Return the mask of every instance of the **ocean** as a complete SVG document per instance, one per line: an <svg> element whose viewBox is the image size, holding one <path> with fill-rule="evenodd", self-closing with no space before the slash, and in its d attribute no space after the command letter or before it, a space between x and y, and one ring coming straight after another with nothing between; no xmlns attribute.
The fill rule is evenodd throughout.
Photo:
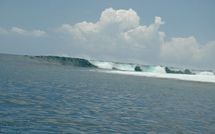
<svg viewBox="0 0 215 134"><path fill-rule="evenodd" d="M215 131L215 83L202 81L193 81L181 80L173 78L156 78L143 75L135 75L136 72L130 74L117 71L116 72L97 68L86 61L79 62L80 59L70 60L64 58L62 63L50 58L45 59L40 57L38 59L34 57L0 54L0 133L46 133L93 133L112 133L161 134L213 134ZM181 75L188 75L194 77L192 74L178 74ZM210 74L208 78L215 78ZM86 65L91 67L84 67ZM71 62L71 64L66 63Z"/></svg>

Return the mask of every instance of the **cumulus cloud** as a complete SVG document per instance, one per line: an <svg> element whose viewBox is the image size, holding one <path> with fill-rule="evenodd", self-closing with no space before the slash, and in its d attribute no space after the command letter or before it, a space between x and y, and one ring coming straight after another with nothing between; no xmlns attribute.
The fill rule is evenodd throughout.
<svg viewBox="0 0 215 134"><path fill-rule="evenodd" d="M78 44L79 47L85 49L87 48L88 51L83 53L87 53L92 52L89 54L98 59L99 57L106 58L127 60L130 59L132 60L137 59L147 61L157 61L159 53L160 45L164 41L165 33L159 31L160 25L164 24L161 18L156 16L154 21L150 26L144 25L140 25L140 18L135 11L131 9L125 10L121 9L117 10L111 9L113 8L108 8L103 11L98 21L94 23L85 21L78 23L74 25L66 24L61 25L61 31L71 34L73 41ZM152 52L155 52L153 56Z"/></svg>
<svg viewBox="0 0 215 134"><path fill-rule="evenodd" d="M11 35L9 34L19 35L28 36L37 37L42 37L46 35L47 33L45 31L39 30L26 30L22 28L17 27L13 27L9 29L0 28L0 36L1 34L6 35Z"/></svg>
<svg viewBox="0 0 215 134"><path fill-rule="evenodd" d="M191 61L191 60L195 59L195 58L199 52L199 45L195 38L196 37L190 36L192 37L182 38L173 38L169 41L165 42L164 43L162 46L161 53L162 51L161 56L165 59L174 60L176 62L180 62L186 59L187 61Z"/></svg>
<svg viewBox="0 0 215 134"><path fill-rule="evenodd" d="M99 21L98 21L95 23L83 21L74 25L67 24L63 24L61 28L63 31L71 33L74 37L78 39L89 40L93 37L89 35L95 34L99 34L102 33L106 34L110 34L122 32L136 27L139 26L139 17L136 13L136 12L131 9L127 10L115 10L111 8L104 10L101 14Z"/></svg>
<svg viewBox="0 0 215 134"><path fill-rule="evenodd" d="M194 36L186 37L173 37L168 40L165 38L166 34L162 31L160 31L160 27L165 23L160 16L155 16L154 21L149 25L144 25L140 22L140 18L135 11L131 9L125 10L122 9L116 10L112 8L108 8L103 11L98 21L94 22L90 22L84 21L73 25L69 24L63 24L60 29L61 31L69 34L72 40L72 46L76 46L81 51L77 51L81 54L88 55L97 59L110 59L128 61L135 61L143 63L158 64L186 65L199 65L203 63L207 64L209 63L213 63L213 57L215 57L214 50L215 52L215 42L211 42L204 44L200 44Z"/></svg>
<svg viewBox="0 0 215 134"><path fill-rule="evenodd" d="M182 38L176 37L178 38L173 38L169 41L164 42L161 46L161 56L162 60L179 65L184 65L182 64L189 65L193 65L201 67L206 66L215 66L214 60L213 58L215 55L215 43L214 41L204 44L200 44L195 37L191 36L191 37Z"/></svg>

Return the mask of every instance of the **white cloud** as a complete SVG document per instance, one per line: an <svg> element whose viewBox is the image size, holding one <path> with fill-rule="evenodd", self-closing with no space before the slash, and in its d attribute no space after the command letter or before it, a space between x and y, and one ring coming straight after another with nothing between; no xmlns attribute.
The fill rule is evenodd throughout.
<svg viewBox="0 0 215 134"><path fill-rule="evenodd" d="M127 10L115 10L111 8L104 10L101 15L99 21L98 21L95 23L83 21L74 25L64 24L62 25L61 30L73 34L74 37L78 39L86 39L86 40L90 39L92 34L101 34L101 33L105 34L109 34L109 35L114 33L118 34L120 32L126 31L128 30L136 27L139 26L139 16L137 16L136 12L131 9Z"/></svg>
<svg viewBox="0 0 215 134"><path fill-rule="evenodd" d="M113 59L127 60L131 59L132 60L137 59L140 61L146 61L148 62L153 60L154 61L158 59L160 44L162 43L166 33L159 31L160 25L165 24L160 17L155 17L154 23L148 26L146 25L140 25L140 19L136 12L132 9L126 10L121 9L117 10L111 9L113 8L109 8L104 10L101 14L100 18L96 23L83 21L74 25L67 24L63 24L60 30L70 34L73 40L83 52L84 53L88 53L94 57L98 59L102 57L103 58L109 58ZM152 52L156 52L156 53L152 55ZM84 51L85 49L88 51Z"/></svg>
<svg viewBox="0 0 215 134"><path fill-rule="evenodd" d="M162 21L161 17L157 16L155 18L155 24L160 25L165 23L166 22Z"/></svg>
<svg viewBox="0 0 215 134"><path fill-rule="evenodd" d="M120 10L115 10L111 8L104 10L101 14L100 20L96 23L101 27L108 27L109 25L113 25L113 24L117 25L120 30L126 30L134 28L138 26L139 25L139 21L140 19L136 12L133 10L132 9L126 10L118 9Z"/></svg>
<svg viewBox="0 0 215 134"><path fill-rule="evenodd" d="M210 42L205 44L201 44L197 41L195 37L191 36L192 37L182 38L173 38L169 41L164 42L164 44L162 44L161 51L161 56L162 60L179 65L183 65L183 64L192 66L193 65L201 67L205 66L206 68L209 64L209 66L215 66L214 60L213 57L215 57L215 42Z"/></svg>
<svg viewBox="0 0 215 134"><path fill-rule="evenodd" d="M24 29L17 27L12 27L11 29L11 33L12 32L19 34L27 34L27 30L26 32Z"/></svg>
<svg viewBox="0 0 215 134"><path fill-rule="evenodd" d="M155 16L153 24L147 25L141 25L140 18L135 11L131 9L127 10L120 9L116 10L109 8L104 10L101 14L100 19L94 23L85 21L75 24L76 25L65 24L61 26L61 31L68 33L71 36L73 47L78 48L80 55L89 55L97 59L104 59L130 61L135 61L145 63L156 64L183 65L187 66L194 65L201 65L211 63L215 68L215 64L212 57L215 57L215 42L212 42L204 44L200 44L195 37L192 36L184 38L180 37L174 37L169 40L165 40L165 32L160 31L160 27L165 23L160 16Z"/></svg>
<svg viewBox="0 0 215 134"><path fill-rule="evenodd" d="M47 35L46 34L46 32L41 30L34 30L30 32L33 36L40 37Z"/></svg>
<svg viewBox="0 0 215 134"><path fill-rule="evenodd" d="M195 56L198 52L199 48L198 49L199 44L198 43L194 37L189 37L187 38L173 38L169 41L165 42L162 46L161 53L162 51L162 56L165 60L166 59L172 60L180 62L184 60L189 60L189 61L195 58Z"/></svg>
<svg viewBox="0 0 215 134"><path fill-rule="evenodd" d="M45 31L39 30L27 30L17 27L11 27L13 28L9 29L0 28L0 34L4 35L8 35L12 34L17 35L29 36L34 37L42 37L46 35L47 33Z"/></svg>

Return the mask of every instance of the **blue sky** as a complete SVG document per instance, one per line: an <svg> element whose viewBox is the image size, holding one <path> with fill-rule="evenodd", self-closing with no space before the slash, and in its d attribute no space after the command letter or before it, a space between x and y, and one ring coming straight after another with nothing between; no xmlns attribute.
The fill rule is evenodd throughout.
<svg viewBox="0 0 215 134"><path fill-rule="evenodd" d="M6 53L29 54L37 55L44 54L49 55L61 54L63 55L85 57L98 59L100 58L110 60L131 61L155 64L165 64L191 66L201 67L205 63L209 68L215 67L215 63L211 60L213 55L206 55L202 53L209 53L207 49L214 50L215 30L214 31L215 18L214 9L215 2L212 0L188 0L116 0L92 0L88 1L80 0L24 0L20 1L6 0L0 0L0 26L1 30L0 39L0 53ZM110 50L110 52L105 55L115 55L118 49L124 49L129 53L148 53L145 55L130 55L126 58L125 54L117 55L112 57L101 55L106 47L102 48L97 51L93 50L98 47L94 45L92 50L84 47L85 44L90 43L98 44L100 49L103 45L107 45L107 42L114 44L114 43L110 41L102 42L100 38L92 43L92 37L87 37L87 41L83 43L83 42L74 38L74 32L68 34L64 31L60 30L64 24L68 24L74 30L75 25L84 21L94 23L99 22L102 12L111 8L115 11L114 12L121 9L127 11L131 9L136 13L139 18L139 22L138 26L148 26L152 25L156 16L159 16L165 24L161 24L155 33L164 32L165 34L162 44L165 44L163 48L166 52L155 58L144 58L147 57L152 57L147 51L128 51L126 47L116 47ZM174 49L178 49L182 51L186 51L186 49L173 45L184 43L185 48L190 46L188 42L192 42L193 47L186 53L193 53L191 54L178 53L192 58L185 61L186 57L181 59L174 55L173 58L177 58L176 62L172 59L168 59L171 53ZM193 55L204 55L200 58L196 58L192 59ZM139 41L137 42L144 45L144 42L151 42L147 40ZM98 31L108 37L104 31ZM25 36L18 36L17 32L21 34ZM120 40L116 43L125 43ZM198 53L194 53L194 51L202 51ZM155 49L154 53L158 53ZM141 49L146 48L141 46ZM72 29L66 29L70 31ZM202 46L208 46L203 48ZM134 40L137 41L136 37Z"/></svg>
<svg viewBox="0 0 215 134"><path fill-rule="evenodd" d="M52 27L56 27L64 23L69 23L74 24L81 21L85 20L90 21L96 21L99 17L100 13L105 9L111 7L117 9L127 9L131 8L135 10L138 14L142 20L141 21L142 23L149 24L154 20L154 16L161 16L165 21L167 25L161 27L164 29L168 36L186 36L193 35L203 42L215 39L215 31L213 27L215 23L215 14L214 16L215 8L215 0L198 0L200 1L192 0L150 0L93 0L89 1L79 0L37 0L24 0L20 1L8 0L0 0L0 19L1 17L0 26L5 27L17 26L29 28L37 28L48 29Z"/></svg>

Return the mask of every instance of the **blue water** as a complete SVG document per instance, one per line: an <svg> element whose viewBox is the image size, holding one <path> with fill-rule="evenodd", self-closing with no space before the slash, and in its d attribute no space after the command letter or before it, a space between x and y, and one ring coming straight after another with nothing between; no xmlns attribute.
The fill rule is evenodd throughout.
<svg viewBox="0 0 215 134"><path fill-rule="evenodd" d="M188 82L176 80L149 78L134 76L130 76L115 74L108 74L100 72L92 71L92 69L60 65L39 63L23 57L9 56L4 56L0 55L0 133L94 133L146 133L153 134L157 133L168 134L166 133L175 134L211 134L215 133L215 84L192 82Z"/></svg>

